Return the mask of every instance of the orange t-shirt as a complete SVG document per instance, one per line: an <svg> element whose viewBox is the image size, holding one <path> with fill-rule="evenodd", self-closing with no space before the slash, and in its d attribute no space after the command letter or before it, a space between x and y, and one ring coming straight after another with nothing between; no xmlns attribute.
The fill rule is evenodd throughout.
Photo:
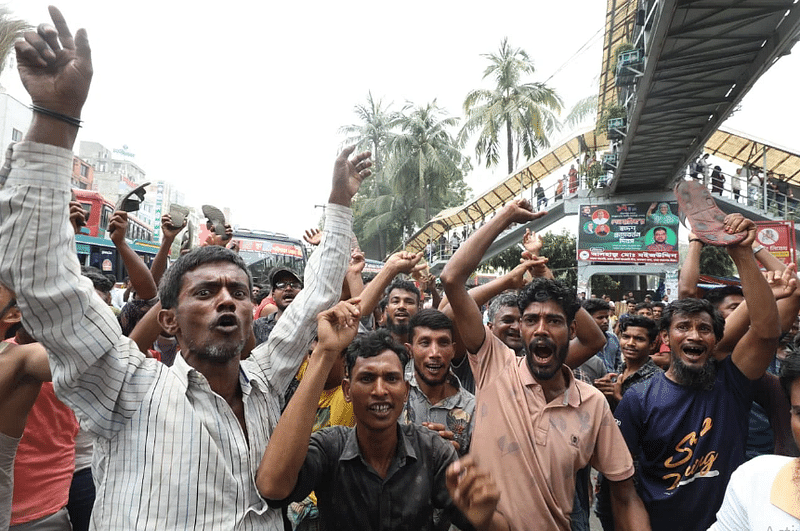
<svg viewBox="0 0 800 531"><path fill-rule="evenodd" d="M254 319L259 318L261 311L268 305L273 305L275 304L274 300L270 294L262 300L254 309Z"/></svg>
<svg viewBox="0 0 800 531"><path fill-rule="evenodd" d="M24 432L18 447L14 467L14 489L12 503L11 525L18 525L51 515L66 506L74 470L75 437L78 432L78 423L71 409L56 398L52 383L45 382L28 416Z"/></svg>

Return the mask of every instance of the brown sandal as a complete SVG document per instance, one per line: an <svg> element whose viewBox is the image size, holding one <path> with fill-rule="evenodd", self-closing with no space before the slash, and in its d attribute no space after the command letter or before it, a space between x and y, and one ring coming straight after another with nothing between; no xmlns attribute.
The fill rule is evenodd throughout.
<svg viewBox="0 0 800 531"><path fill-rule="evenodd" d="M741 242L748 235L744 232L738 233L727 233L724 226L725 213L720 210L706 187L700 182L692 180L684 181L678 183L675 189L675 194L681 213L689 220L692 232L702 241L708 244L718 246L726 246Z"/></svg>

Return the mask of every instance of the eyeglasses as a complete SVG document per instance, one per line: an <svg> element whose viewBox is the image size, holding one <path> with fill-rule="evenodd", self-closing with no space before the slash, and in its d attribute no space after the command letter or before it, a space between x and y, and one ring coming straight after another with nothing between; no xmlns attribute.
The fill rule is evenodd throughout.
<svg viewBox="0 0 800 531"><path fill-rule="evenodd" d="M294 281L290 282L286 281L281 281L283 282L278 282L274 285L274 289L282 290L288 288L286 287L291 287L292 289L299 290L303 287L302 283Z"/></svg>

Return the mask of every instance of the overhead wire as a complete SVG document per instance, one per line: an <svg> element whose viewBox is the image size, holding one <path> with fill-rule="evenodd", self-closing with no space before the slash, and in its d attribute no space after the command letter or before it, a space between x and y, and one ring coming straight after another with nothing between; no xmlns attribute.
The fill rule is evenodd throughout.
<svg viewBox="0 0 800 531"><path fill-rule="evenodd" d="M560 66L544 81L545 84L558 74L561 71L571 62L581 54L586 51L593 42L604 30L604 26L601 26L596 33L591 36L577 51Z"/></svg>

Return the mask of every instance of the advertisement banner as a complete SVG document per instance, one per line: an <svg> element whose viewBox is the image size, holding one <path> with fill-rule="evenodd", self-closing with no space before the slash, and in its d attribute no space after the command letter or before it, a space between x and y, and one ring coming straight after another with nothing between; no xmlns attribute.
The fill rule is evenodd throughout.
<svg viewBox="0 0 800 531"><path fill-rule="evenodd" d="M293 257L302 257L302 249L297 246L289 244L272 242L264 240L243 239L245 238L239 240L239 246L240 250L245 251L263 252L272 254L292 256Z"/></svg>
<svg viewBox="0 0 800 531"><path fill-rule="evenodd" d="M792 263L796 263L796 242L794 226L794 221L757 221L756 243L762 245L774 256L787 265Z"/></svg>
<svg viewBox="0 0 800 531"><path fill-rule="evenodd" d="M582 261L624 263L678 263L678 207L676 201L652 203L648 202L622 203L602 205L584 205L580 206L577 246L577 258Z"/></svg>

